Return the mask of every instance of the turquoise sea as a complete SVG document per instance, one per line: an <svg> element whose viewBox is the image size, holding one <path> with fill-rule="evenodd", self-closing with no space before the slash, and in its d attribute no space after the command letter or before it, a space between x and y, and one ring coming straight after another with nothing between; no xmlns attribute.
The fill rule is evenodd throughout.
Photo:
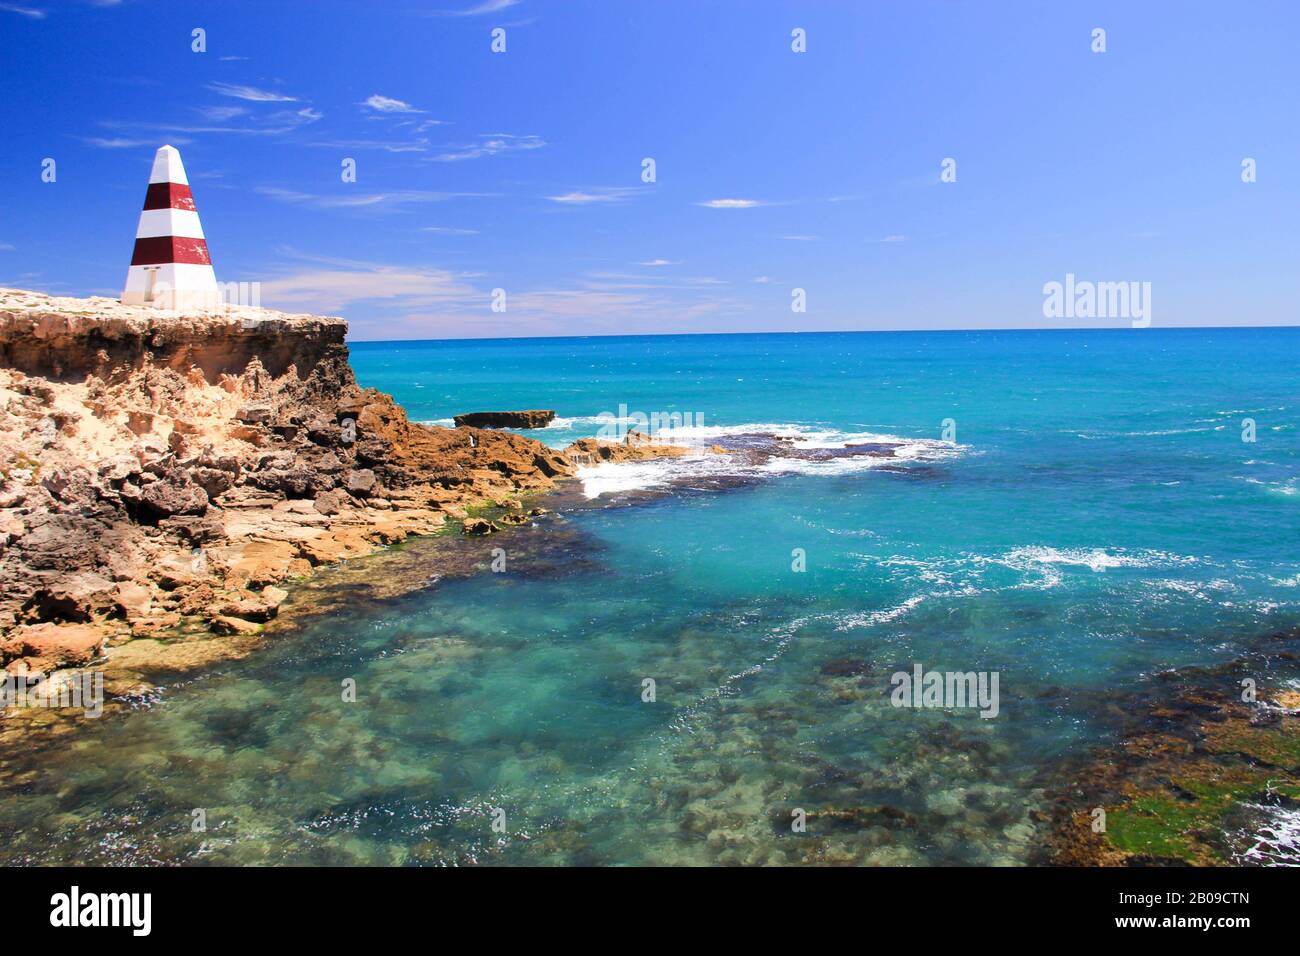
<svg viewBox="0 0 1300 956"><path fill-rule="evenodd" d="M1142 686L1163 669L1229 660L1261 635L1300 626L1300 329L819 334L365 343L352 346L357 378L394 395L417 421L446 423L456 412L514 408L555 408L552 427L530 433L553 446L596 433L602 411L689 414L690 425L671 436L701 450L685 460L603 467L585 474L536 527L473 541L426 539L356 563L313 587L335 588L333 612L293 628L251 659L216 667L33 757L22 784L0 782L0 862L125 862L406 864L1025 863L1037 842L1034 811L1062 780L1061 760L1109 739L1114 720L1097 700ZM967 709L909 709L890 705L890 675L920 663L926 669L999 674L1000 707L995 719ZM409 571L450 548L473 549L480 573L431 577L426 588L378 601L363 579L367 560L396 562ZM753 464L705 450L736 435L779 434L811 454ZM818 457L816 451L856 443L898 443L895 457ZM853 814L886 809L881 826L836 826ZM491 548L505 548L506 572L490 571ZM193 808L205 808L207 833L191 831ZM356 680L357 702L343 703L339 684ZM806 833L790 828L796 810L809 815Z"/></svg>

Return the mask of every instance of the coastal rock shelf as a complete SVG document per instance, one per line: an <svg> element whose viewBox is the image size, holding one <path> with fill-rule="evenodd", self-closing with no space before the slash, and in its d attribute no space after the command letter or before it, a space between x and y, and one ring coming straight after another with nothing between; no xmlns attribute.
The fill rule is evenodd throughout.
<svg viewBox="0 0 1300 956"><path fill-rule="evenodd" d="M348 362L344 319L247 308L187 313L128 307L108 298L71 299L0 288L0 661L11 673L34 672L91 662L132 638L157 636L197 625L232 640L258 634L288 594L279 584L325 565L467 518L468 508L507 504L520 495L544 491L575 471L569 457L528 438L470 427L450 429L413 424L389 396L357 385Z"/></svg>
<svg viewBox="0 0 1300 956"><path fill-rule="evenodd" d="M122 305L116 300L99 296L85 299L48 296L40 293L0 288L0 366L34 376L75 382L125 367L138 368L147 360L152 366L187 373L197 367L208 381L217 381L223 373L242 371L255 357L267 374L277 378L293 366L305 374L324 365L347 367L347 350L343 343L348 324L341 318L279 312L242 306L210 312L180 312Z"/></svg>
<svg viewBox="0 0 1300 956"><path fill-rule="evenodd" d="M555 410L523 410L517 411L476 412L454 416L454 422L457 427L504 428L533 429L546 427L556 416Z"/></svg>

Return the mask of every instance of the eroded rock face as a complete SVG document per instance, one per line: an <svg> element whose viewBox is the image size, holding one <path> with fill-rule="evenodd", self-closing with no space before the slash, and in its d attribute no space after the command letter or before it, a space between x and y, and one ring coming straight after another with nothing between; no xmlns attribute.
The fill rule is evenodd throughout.
<svg viewBox="0 0 1300 956"><path fill-rule="evenodd" d="M187 374L196 367L210 383L224 374L240 375L255 360L270 377L280 377L293 365L304 372L332 362L341 376L347 368L346 323L343 319L248 308L191 313L124 306L112 299L97 297L85 299L55 297L14 289L0 289L0 366L48 379L79 381L92 374L102 377L108 369L141 368L147 363ZM255 420L269 409L251 397L243 411Z"/></svg>
<svg viewBox="0 0 1300 956"><path fill-rule="evenodd" d="M533 429L546 427L556 416L555 410L522 410L518 411L476 412L454 416L454 422L457 427Z"/></svg>
<svg viewBox="0 0 1300 956"><path fill-rule="evenodd" d="M147 485L141 490L138 500L145 510L161 517L169 517L175 515L202 515L208 509L209 497L205 490L198 484L189 481L188 476L178 470L174 477L155 481Z"/></svg>
<svg viewBox="0 0 1300 956"><path fill-rule="evenodd" d="M388 395L357 387L347 360L344 320L248 309L193 315L125 307L108 299L60 299L0 288L0 664L66 666L90 660L107 637L110 657L115 643L193 622L230 637L254 636L274 617L285 593L278 585L311 570L465 518L467 508L544 490L575 471L570 458L526 437L468 427L448 429L413 424Z"/></svg>

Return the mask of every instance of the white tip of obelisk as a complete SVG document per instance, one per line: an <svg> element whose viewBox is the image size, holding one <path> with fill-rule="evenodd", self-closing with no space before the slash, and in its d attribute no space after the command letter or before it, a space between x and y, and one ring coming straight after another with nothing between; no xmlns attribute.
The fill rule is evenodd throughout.
<svg viewBox="0 0 1300 956"><path fill-rule="evenodd" d="M188 181L179 151L170 145L164 145L157 150L154 161L150 178L150 183L172 183L188 185Z"/></svg>

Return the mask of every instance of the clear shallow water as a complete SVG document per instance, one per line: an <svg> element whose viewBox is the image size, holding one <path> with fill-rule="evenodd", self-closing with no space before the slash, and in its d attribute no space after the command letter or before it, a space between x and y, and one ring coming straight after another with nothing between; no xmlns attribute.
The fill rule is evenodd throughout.
<svg viewBox="0 0 1300 956"><path fill-rule="evenodd" d="M459 547L507 547L509 572L449 580L390 602L356 599L278 640L264 653L168 691L152 708L99 725L31 761L36 771L0 795L0 858L8 862L649 863L1020 863L1036 845L1030 812L1059 780L1058 759L1106 738L1109 702L1164 667L1227 660L1260 634L1300 623L1300 395L1295 376L1300 330L746 336L356 345L352 360L361 382L393 393L416 420L437 421L468 410L555 407L562 420L536 435L556 446L595 431L600 411L700 412L706 429L683 436L701 445L760 423L817 445L884 435L905 442L906 461L863 459L767 470L721 492L666 486L655 469L590 475L588 490L613 489L537 529ZM929 669L1000 672L1001 714L891 708L888 675L916 662ZM538 559L528 541L566 531L565 554ZM415 567L434 563L439 546L422 541L394 557ZM687 474L726 475L725 455L686 461ZM805 835L789 832L793 807L815 814ZM188 831L194 807L207 809L209 833ZM358 703L340 701L342 678L357 680ZM505 809L506 834L491 830L491 807ZM793 548L807 552L807 572L791 572ZM956 443L940 441L943 419L956 420ZM1257 442L1240 440L1245 417L1256 419ZM656 703L640 699L645 677L657 681Z"/></svg>

